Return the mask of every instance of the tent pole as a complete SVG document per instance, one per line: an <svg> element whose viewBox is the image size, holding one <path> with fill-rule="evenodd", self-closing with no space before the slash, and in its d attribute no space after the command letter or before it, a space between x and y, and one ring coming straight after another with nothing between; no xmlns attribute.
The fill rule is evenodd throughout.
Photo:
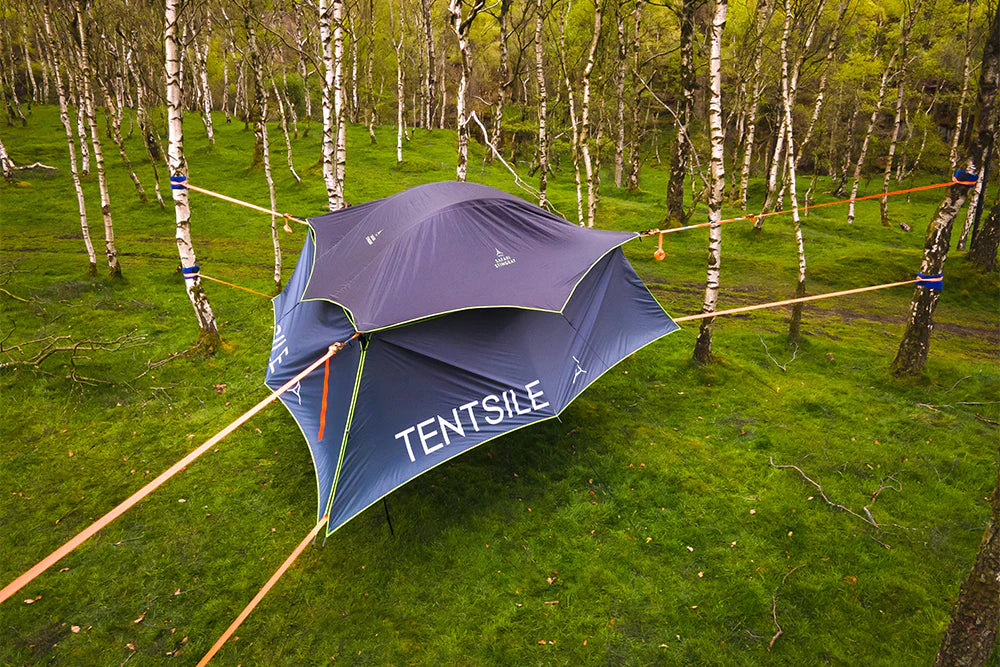
<svg viewBox="0 0 1000 667"><path fill-rule="evenodd" d="M383 506L388 526L390 530L390 534L394 536L394 532L389 511L386 497L383 497L382 502L383 500Z"/></svg>

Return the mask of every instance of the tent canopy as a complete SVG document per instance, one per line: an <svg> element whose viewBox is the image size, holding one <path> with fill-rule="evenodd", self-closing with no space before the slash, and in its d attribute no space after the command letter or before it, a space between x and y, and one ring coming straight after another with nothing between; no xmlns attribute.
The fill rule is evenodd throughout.
<svg viewBox="0 0 1000 667"><path fill-rule="evenodd" d="M309 220L312 229L287 288L274 300L275 333L265 382L274 389L321 355L329 344L363 334L331 359L328 380L317 370L281 397L308 441L317 475L318 518L329 513L328 533L404 483L468 449L523 426L555 417L587 386L623 358L677 328L638 278L618 246L635 235L582 229L495 189L463 182L423 185L395 196Z"/></svg>

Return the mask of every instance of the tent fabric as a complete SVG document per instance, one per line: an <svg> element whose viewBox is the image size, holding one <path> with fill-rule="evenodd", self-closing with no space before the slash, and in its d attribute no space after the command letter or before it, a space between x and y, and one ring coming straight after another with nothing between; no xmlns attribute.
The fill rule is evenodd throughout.
<svg viewBox="0 0 1000 667"><path fill-rule="evenodd" d="M584 229L507 193L482 185L459 182L442 182L418 186L381 200L367 203L308 220L316 235L316 262L304 296L305 300L322 299L344 306L359 331L369 332L461 309L508 306L560 312L585 273L610 250L638 236L634 233Z"/></svg>
<svg viewBox="0 0 1000 667"><path fill-rule="evenodd" d="M349 209L316 220L286 289L274 299L275 333L265 383L275 389L322 354L331 343L346 340L359 330L364 334L331 359L324 436L318 439L324 373L318 369L280 399L301 427L313 457L318 485L318 518L329 512L328 534L396 488L464 451L511 431L556 416L600 375L640 348L677 329L634 272L619 247L621 238L568 226L584 234L566 234L558 252L550 248L547 265L554 278L534 264L537 283L521 289L546 293L557 302L567 285L569 290L557 311L531 306L510 307L494 302L478 307L450 308L434 318L435 309L444 302L423 294L419 282L404 275L431 275L434 271L411 263L396 265L401 274L390 279L424 307L400 311L402 301L386 300L369 310L365 300L356 301L352 311L338 301L308 298L309 289L319 289L326 264L352 264L356 259L321 252L322 229L336 230L342 239L354 235L348 224L370 224L371 215L354 217ZM524 202L509 220L498 215L492 224L505 229L488 232L487 239L514 237L531 213L537 217L526 229L553 227L562 235L567 224ZM497 201L509 202L514 198L483 187L449 182L451 186L469 186L469 215L474 218ZM395 226L411 227L411 220L382 220L382 237L403 238ZM501 283L491 273L451 278L464 288L471 282ZM453 204L459 197L450 186L443 203L431 204L456 213ZM480 234L467 236L456 223L448 231L477 246ZM431 262L440 257L437 249L409 248ZM505 242L505 248L525 248L516 261L537 256L528 247ZM502 287L492 283L483 287L483 294L504 295ZM456 248L454 239L438 236L439 245ZM475 204L476 193L487 190L487 204ZM540 303L509 290L519 303ZM379 315L382 319L360 320L361 312Z"/></svg>

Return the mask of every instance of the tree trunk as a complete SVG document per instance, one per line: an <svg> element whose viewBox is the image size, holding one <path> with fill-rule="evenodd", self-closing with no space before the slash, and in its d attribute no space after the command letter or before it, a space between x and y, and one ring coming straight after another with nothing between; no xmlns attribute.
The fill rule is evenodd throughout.
<svg viewBox="0 0 1000 667"><path fill-rule="evenodd" d="M197 347L207 353L215 352L221 341L212 309L197 272L197 260L190 235L190 210L188 202L188 190L183 187L171 188L175 207L176 229L175 234L182 270L186 270L184 282L187 294L194 310L199 330ZM165 0L165 28L166 100L168 120L168 167L171 179L177 185L182 185L187 176L187 167L183 152L182 99L181 79L177 33L177 6L181 0Z"/></svg>
<svg viewBox="0 0 1000 667"><path fill-rule="evenodd" d="M400 4L399 29L398 41L395 35L393 12L393 4L390 0L390 36L396 56L397 90L396 100L397 104L397 135L396 150L397 164L402 163L402 150L404 127L405 97L405 82L403 64L404 25L403 8Z"/></svg>
<svg viewBox="0 0 1000 667"><path fill-rule="evenodd" d="M543 0L536 0L536 18L534 40L535 62L535 70L539 101L538 110L539 129L538 134L538 157L540 177L539 194L539 206L544 207L547 202L546 196L547 176L549 168L547 126L547 94L544 65L543 32L545 17L543 13Z"/></svg>
<svg viewBox="0 0 1000 667"><path fill-rule="evenodd" d="M86 118L89 128L95 164L98 174L101 208L105 232L105 245L108 264L109 278L114 279L121 278L122 273L114 240L114 233L110 205L110 200L100 139L96 118L94 101L90 81L90 71L84 13L84 0L76 0L75 6L79 40L80 85Z"/></svg>
<svg viewBox="0 0 1000 667"><path fill-rule="evenodd" d="M424 82L425 94L424 125L428 130L432 129L435 100L436 81L435 70L437 60L435 55L434 38L430 7L433 0L421 0L422 19L426 43L427 65L424 75Z"/></svg>
<svg viewBox="0 0 1000 667"><path fill-rule="evenodd" d="M686 221L686 213L684 207L684 181L687 174L688 159L690 150L689 142L684 137L689 131L696 84L696 73L694 67L694 12L699 0L683 0L680 12L680 61L679 78L681 89L677 121L678 129L671 161L671 170L667 188L666 215L668 222L684 225Z"/></svg>
<svg viewBox="0 0 1000 667"><path fill-rule="evenodd" d="M89 176L90 166L90 151L85 123L85 104L80 83L79 75L74 72L70 61L72 57L67 54L66 65L67 82L69 93L74 101L76 122L75 126L76 138L80 147L80 176Z"/></svg>
<svg viewBox="0 0 1000 667"><path fill-rule="evenodd" d="M891 57L887 66L882 75L878 94L862 144L856 164L852 181L847 220L848 224L853 224L855 217L855 200L857 196L858 188L872 134L875 128L884 98L888 80L898 54L897 50Z"/></svg>
<svg viewBox="0 0 1000 667"><path fill-rule="evenodd" d="M991 135L983 149L983 155L980 161L983 171L969 196L966 220L959 238L957 246L959 250L965 250L969 235L980 214L985 194L985 185L988 181L993 150L996 137Z"/></svg>
<svg viewBox="0 0 1000 667"><path fill-rule="evenodd" d="M318 4L321 57L323 65L322 108L323 131L322 144L323 175L327 193L329 207L331 211L339 209L335 173L335 144L334 140L335 126L332 96L334 84L333 43L332 37L330 0L319 0Z"/></svg>
<svg viewBox="0 0 1000 667"><path fill-rule="evenodd" d="M787 180L791 203L798 262L798 277L796 289L796 298L805 296L806 262L803 237L798 205L796 186L796 164L793 126L792 105L793 92L789 76L788 53L788 43L791 26L791 0L785 0L785 17L784 30L780 48L781 60L782 96L784 123L786 135L786 147L785 156ZM793 307L789 331L789 338L794 341L800 337L802 303L796 303Z"/></svg>
<svg viewBox="0 0 1000 667"><path fill-rule="evenodd" d="M955 171L958 160L958 147L963 125L963 113L968 93L971 70L973 7L975 3L970 0L968 4L965 40L965 50L963 64L963 82L957 111L955 128L954 128L950 150L950 171Z"/></svg>
<svg viewBox="0 0 1000 667"><path fill-rule="evenodd" d="M222 109L225 115L227 125L231 123L231 115L229 109L229 48L225 48L223 52L223 75L222 104Z"/></svg>
<svg viewBox="0 0 1000 667"><path fill-rule="evenodd" d="M121 132L122 110L117 104L115 98L107 88L103 80L98 78L105 99L106 109L111 121L112 139L118 148L121 159L133 183L141 202L146 203L147 199L144 189L133 167L126 150Z"/></svg>
<svg viewBox="0 0 1000 667"><path fill-rule="evenodd" d="M200 44L197 36L192 40L198 64L198 73L200 80L200 85L202 108L202 118L210 146L215 146L214 129L211 114L213 104L209 85L207 60L209 55L211 35L211 20L206 18L206 23L203 29L205 33L204 44Z"/></svg>
<svg viewBox="0 0 1000 667"><path fill-rule="evenodd" d="M883 194L887 193L893 168L896 151L903 119L903 107L907 67L907 56L910 33L921 4L921 0L914 0L907 18L903 21L898 49L900 65L897 83L897 94L893 130L888 150L883 178ZM888 197L881 197L880 202L880 213L882 225L886 227L890 226L888 210Z"/></svg>
<svg viewBox="0 0 1000 667"><path fill-rule="evenodd" d="M293 165L292 152L284 102L276 84L272 79L272 87L278 107L281 127L286 146L287 165L297 183L301 183L301 179L296 172ZM291 107L291 102L288 106Z"/></svg>
<svg viewBox="0 0 1000 667"><path fill-rule="evenodd" d="M716 0L715 12L711 30L711 52L709 66L709 74L711 91L709 113L711 140L711 159L710 163L711 181L709 200L709 237L708 260L705 295L702 313L715 313L720 281L721 253L721 209L725 183L724 164L724 138L722 124L721 75L721 51L727 11L727 0ZM701 363L709 363L712 359L712 339L714 316L702 320L693 355L694 359Z"/></svg>
<svg viewBox="0 0 1000 667"><path fill-rule="evenodd" d="M983 225L974 238L967 255L967 259L985 273L997 270L997 254L1000 247L1000 204L995 202Z"/></svg>
<svg viewBox="0 0 1000 667"><path fill-rule="evenodd" d="M639 117L643 89L637 89L635 82L639 74L639 57L641 45L641 21L643 2L636 2L633 14L633 71L630 76L631 86L634 96L630 104L632 108L629 162L630 167L629 171L628 190L632 192L638 191L640 186L641 154L641 144L644 131L640 128Z"/></svg>
<svg viewBox="0 0 1000 667"><path fill-rule="evenodd" d="M976 132L966 165L966 171L981 175L983 149L996 130L998 81L1000 77L1000 8L993 15L982 61L977 102L978 115ZM933 314L940 292L918 283L912 302L910 319L891 368L895 376L920 374L925 366L933 327ZM948 254L953 221L966 198L969 187L955 184L950 187L929 226L920 272L926 276L941 275Z"/></svg>
<svg viewBox="0 0 1000 667"><path fill-rule="evenodd" d="M334 169L335 199L335 210L345 207L346 134L345 96L344 89L343 64L343 38L344 0L331 0L333 31L333 63L334 67L333 88L333 102L336 127L335 158Z"/></svg>
<svg viewBox="0 0 1000 667"><path fill-rule="evenodd" d="M502 132L504 108L508 89L513 84L509 64L508 33L508 16L512 0L501 0L501 4L499 16L500 48L500 82L490 141L498 152L503 146L503 136ZM486 163L492 163L493 151L486 152Z"/></svg>
<svg viewBox="0 0 1000 667"><path fill-rule="evenodd" d="M623 184L625 140L625 98L626 66L628 57L625 30L625 16L623 4L617 4L616 9L617 37L617 55L615 88L616 98L616 137L614 163L614 184L616 188L621 188Z"/></svg>
<svg viewBox="0 0 1000 667"><path fill-rule="evenodd" d="M458 138L458 154L456 172L457 181L465 181L467 172L469 134L466 115L467 93L469 81L472 71L472 63L471 44L469 38L469 33L472 23L480 11L484 8L485 0L475 0L467 18L463 19L462 10L462 0L450 0L448 9L453 30L457 38L461 60L461 74L456 97L457 130Z"/></svg>
<svg viewBox="0 0 1000 667"><path fill-rule="evenodd" d="M84 195L77 168L75 149L75 138L68 114L65 88L62 81L57 53L57 42L51 27L51 20L50 1L46 0L43 6L43 19L45 32L52 54L54 65L53 69L60 111L60 118L66 134L70 163L70 170L77 199L81 230L89 262L89 275L97 275L96 255L90 234L87 218Z"/></svg>
<svg viewBox="0 0 1000 667"><path fill-rule="evenodd" d="M357 122L359 109L358 94L358 61L357 34L355 28L354 16L349 16L351 47L351 94L350 119L353 124Z"/></svg>
<svg viewBox="0 0 1000 667"><path fill-rule="evenodd" d="M1000 469L998 469L997 483L990 499L990 516L971 570L961 588L953 609L951 619L934 662L934 667L964 667L979 666L986 663L994 651L1000 619Z"/></svg>
<svg viewBox="0 0 1000 667"><path fill-rule="evenodd" d="M840 0L837 17L828 44L822 72L811 118L804 137L798 148L798 154L796 158L796 169L800 166L805 149L813 135L814 130L818 121L825 96L828 78L836 50L844 17L849 5L849 0ZM813 172L818 171L814 163Z"/></svg>
<svg viewBox="0 0 1000 667"><path fill-rule="evenodd" d="M587 201L587 228L593 228L595 220L597 201L597 186L590 150L591 139L590 102L591 73L594 67L597 47L599 42L602 25L602 13L601 0L594 0L594 26L592 39L582 77L583 98L581 106L580 143L584 166L586 172L588 196Z"/></svg>
<svg viewBox="0 0 1000 667"><path fill-rule="evenodd" d="M583 210L582 187L580 169L580 140L579 125L575 105L575 98L567 64L565 39L568 17L571 7L571 0L567 0L564 6L561 23L560 38L558 53L567 94L569 120L571 125L572 135L571 153L573 164L576 189L578 224L584 227L585 221Z"/></svg>

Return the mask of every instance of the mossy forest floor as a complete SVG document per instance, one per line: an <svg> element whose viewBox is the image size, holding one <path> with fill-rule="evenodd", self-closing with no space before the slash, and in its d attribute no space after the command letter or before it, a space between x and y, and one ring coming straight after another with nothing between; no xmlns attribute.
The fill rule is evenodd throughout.
<svg viewBox="0 0 1000 667"><path fill-rule="evenodd" d="M691 325L635 354L585 392L561 417L490 443L426 474L388 497L394 535L379 504L304 554L218 656L219 664L271 665L352 664L847 664L930 664L984 528L996 472L1000 389L997 274L980 275L955 251L949 260L926 373L898 381L886 371L902 334L912 289L901 288L807 305L803 339L793 351L786 337L788 310L767 311L717 322L714 364L702 368L690 359L697 328ZM0 369L0 583L5 584L266 395L262 382L272 327L271 305L261 297L206 283L226 344L211 358L180 355L197 337L178 269L172 210L152 201L152 173L136 134L126 143L152 203L140 204L111 141L105 147L124 280L88 277L62 129L54 107L38 107L25 127L1 127L0 135L17 164L40 161L60 169L0 186L0 265L8 294L0 294L3 363L23 361L16 344L52 336L100 340L142 337L123 350L87 352L73 370L65 353ZM308 449L289 414L274 405L0 607L0 664L119 665L194 664L314 524L315 488ZM877 202L863 202L853 227L840 206L813 211L804 220L810 294L912 278L919 267L924 231L942 190L891 199L891 215L915 231L880 226ZM454 175L454 132L416 130L396 166L393 127L377 128L378 145L370 145L365 127L349 128L346 197L355 204ZM272 259L267 216L191 193L194 242L205 273L268 293ZM796 262L790 218L779 217L754 234L749 224L724 227L720 308L792 297ZM199 117L186 116L190 182L265 205L268 193L262 172L249 170L253 133L216 117L216 147L208 147ZM701 308L707 232L700 230L666 237L667 260L654 262L655 240L629 243L625 253L669 313L682 316ZM271 128L279 209L307 217L326 208L317 148L321 128L314 122L307 136L293 141L300 186L284 167L284 145ZM615 190L605 172L597 226L641 231L661 224L667 167L649 158L639 194ZM482 147L473 143L470 179L523 195L502 167L481 168ZM566 157L549 192L559 210L573 216L576 202ZM84 179L94 243L103 248L96 173ZM879 529L827 504L797 471L772 464L799 466L835 502L873 517ZM289 277L304 236L301 228L281 238ZM861 185L863 195L878 190L877 178ZM763 188L756 182L750 198L758 207ZM944 180L935 173L913 184Z"/></svg>

